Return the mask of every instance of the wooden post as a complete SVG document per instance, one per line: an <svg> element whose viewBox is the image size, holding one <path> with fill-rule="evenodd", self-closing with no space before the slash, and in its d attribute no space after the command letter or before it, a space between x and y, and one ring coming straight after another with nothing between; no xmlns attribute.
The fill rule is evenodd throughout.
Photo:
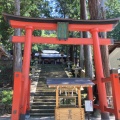
<svg viewBox="0 0 120 120"><path fill-rule="evenodd" d="M78 90L78 107L81 108L81 91L79 87Z"/></svg>
<svg viewBox="0 0 120 120"><path fill-rule="evenodd" d="M93 101L93 91L91 86L90 86L86 89L88 89L88 99Z"/></svg>
<svg viewBox="0 0 120 120"><path fill-rule="evenodd" d="M30 92L31 80L29 80L28 88L27 99L27 109L26 114L29 115L30 111Z"/></svg>
<svg viewBox="0 0 120 120"><path fill-rule="evenodd" d="M59 106L59 96L58 87L57 85L56 92L56 108L60 107Z"/></svg>
<svg viewBox="0 0 120 120"><path fill-rule="evenodd" d="M19 120L20 114L20 102L21 98L20 100L21 96L21 84L22 86L21 77L22 73L20 72L15 72L14 75L14 86L13 97L12 110L11 120Z"/></svg>
<svg viewBox="0 0 120 120"><path fill-rule="evenodd" d="M112 70L110 71L111 75L111 83L112 87L113 99L114 108L115 118L116 120L120 120L120 94L119 96L120 92L120 82L118 74L118 71L116 70Z"/></svg>
<svg viewBox="0 0 120 120"><path fill-rule="evenodd" d="M93 41L93 45L94 59L95 65L96 79L98 89L99 101L100 109L102 113L105 113L104 108L104 106L107 106L106 93L105 85L102 81L102 78L104 78L103 70L102 63L101 55L100 48L100 44L98 35L99 29L96 28L91 30Z"/></svg>
<svg viewBox="0 0 120 120"><path fill-rule="evenodd" d="M26 35L24 49L23 63L22 72L24 84L23 85L22 101L22 103L21 101L22 106L20 118L20 120L25 120L25 116L27 108L27 97L28 91L29 77L30 62L31 56L31 51L32 41L31 43L32 39L32 33L33 27L31 26L27 26L26 29L26 33L25 37Z"/></svg>

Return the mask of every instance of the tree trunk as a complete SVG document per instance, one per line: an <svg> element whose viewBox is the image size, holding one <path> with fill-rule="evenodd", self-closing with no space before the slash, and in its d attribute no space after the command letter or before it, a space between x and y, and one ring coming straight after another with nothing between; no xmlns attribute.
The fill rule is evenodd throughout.
<svg viewBox="0 0 120 120"><path fill-rule="evenodd" d="M89 8L90 16L92 20L95 19L105 19L105 11L102 10L104 10L103 5L104 7L104 0L89 0L88 3ZM107 63L109 63L108 59L108 55L107 46L102 46L101 49L101 54L103 66L104 75L107 76L109 76L109 64ZM104 120L105 119L109 120L109 113L105 112L103 113L101 113L101 118ZM103 36L105 34L102 33L102 36L105 37L106 36ZM101 6L102 4L102 8Z"/></svg>
<svg viewBox="0 0 120 120"><path fill-rule="evenodd" d="M103 63L102 62L103 66L103 70L104 74L105 77L109 77L110 75L110 68L109 59L109 55L108 46L107 45L105 46L102 45L101 48L101 55ZM106 13L105 8L105 0L101 0L100 4L101 2L100 6L101 12L101 14L100 14L102 19L106 19L105 11ZM107 97L108 96L112 96L112 92L111 83L109 83L109 82L105 84L106 88ZM106 38L106 33L101 33L101 37Z"/></svg>
<svg viewBox="0 0 120 120"><path fill-rule="evenodd" d="M21 43L15 43L13 48L14 62L14 71L20 72L22 68L22 60L21 47ZM17 15L20 15L20 0L15 0L15 13L13 14ZM14 34L16 36L20 36L21 34L21 33L20 29L15 29Z"/></svg>
<svg viewBox="0 0 120 120"><path fill-rule="evenodd" d="M83 51L84 47L85 46L81 45L79 47L80 53L79 57L80 61L79 59L80 63L79 63L81 68L84 69L84 49ZM81 77L81 72L80 75Z"/></svg>
<svg viewBox="0 0 120 120"><path fill-rule="evenodd" d="M89 8L90 18L91 20L100 19L99 12L100 14L99 9L99 0L88 0L88 4Z"/></svg>
<svg viewBox="0 0 120 120"><path fill-rule="evenodd" d="M84 45L84 56L85 62L84 60L85 68L85 77L89 77L92 78L93 76L93 71L92 67L93 69L92 64L93 64L92 61L91 46L89 45ZM86 20L87 20L87 14L86 5L86 1L84 0L80 0L80 6L81 4L80 9L81 16L80 14L81 19ZM88 33L86 32L82 32L82 37L84 38L88 38Z"/></svg>
<svg viewBox="0 0 120 120"><path fill-rule="evenodd" d="M70 51L69 49L70 53L70 61L74 62L74 57L73 48L74 48L72 44L70 47Z"/></svg>

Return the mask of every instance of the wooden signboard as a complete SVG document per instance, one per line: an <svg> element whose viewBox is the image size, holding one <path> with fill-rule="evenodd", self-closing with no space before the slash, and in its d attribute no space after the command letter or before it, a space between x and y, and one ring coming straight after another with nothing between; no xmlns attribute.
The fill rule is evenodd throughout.
<svg viewBox="0 0 120 120"><path fill-rule="evenodd" d="M55 120L85 120L84 109L85 108L56 108L55 111Z"/></svg>

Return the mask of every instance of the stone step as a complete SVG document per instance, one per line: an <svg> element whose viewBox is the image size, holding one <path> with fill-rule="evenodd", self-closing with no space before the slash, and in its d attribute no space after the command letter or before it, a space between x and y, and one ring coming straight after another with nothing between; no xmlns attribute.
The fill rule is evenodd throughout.
<svg viewBox="0 0 120 120"><path fill-rule="evenodd" d="M48 99L34 99L33 102L56 102L56 100L54 99L50 99L52 100Z"/></svg>
<svg viewBox="0 0 120 120"><path fill-rule="evenodd" d="M55 105L32 105L32 109L54 109L55 107Z"/></svg>
<svg viewBox="0 0 120 120"><path fill-rule="evenodd" d="M46 84L46 80L42 81L38 81L38 84Z"/></svg>
<svg viewBox="0 0 120 120"><path fill-rule="evenodd" d="M30 113L30 116L35 117L36 119L36 117L40 118L41 117L54 116L54 113Z"/></svg>
<svg viewBox="0 0 120 120"><path fill-rule="evenodd" d="M42 96L55 96L57 94L54 92L38 92L38 90L35 94L36 97L36 95L39 96L37 95Z"/></svg>
<svg viewBox="0 0 120 120"><path fill-rule="evenodd" d="M39 84L40 83L44 83L45 85L46 82L46 78L39 78L38 83Z"/></svg>
<svg viewBox="0 0 120 120"><path fill-rule="evenodd" d="M47 85L47 89L45 85L45 87L40 87L38 85L36 89L49 90L55 90L55 88L49 88Z"/></svg>
<svg viewBox="0 0 120 120"><path fill-rule="evenodd" d="M41 75L41 72L40 74L39 81L37 82L46 81L46 78Z"/></svg>
<svg viewBox="0 0 120 120"><path fill-rule="evenodd" d="M48 94L50 90L52 94L53 93L54 95L55 91L53 88L52 90L48 88L47 90L46 88L44 89L40 88L42 89L36 89L36 93L38 94L38 93L42 94L41 93L46 93L46 95L48 91ZM40 90L43 91L43 92L40 92ZM38 90L38 91L37 92L37 90ZM46 92L44 92L44 91L45 91Z"/></svg>
<svg viewBox="0 0 120 120"><path fill-rule="evenodd" d="M39 84L46 84L46 79L42 79L40 80L39 78L38 83Z"/></svg>
<svg viewBox="0 0 120 120"><path fill-rule="evenodd" d="M36 90L36 92L45 92L43 93L49 92L47 93L55 92L55 90L51 90L47 89L49 90L43 89L45 90L38 90L40 89Z"/></svg>
<svg viewBox="0 0 120 120"><path fill-rule="evenodd" d="M48 88L48 87L45 83L45 85L38 84L37 87Z"/></svg>
<svg viewBox="0 0 120 120"><path fill-rule="evenodd" d="M49 99L50 100L55 99L55 96L34 96L34 99L45 99L45 100Z"/></svg>
<svg viewBox="0 0 120 120"><path fill-rule="evenodd" d="M56 99L55 94L56 96L55 90L57 90L53 88L49 88L46 83L46 78L49 77L49 78L52 77L54 78L59 77L64 77L65 75L64 70L62 66L63 65L56 65L48 64L50 65L44 64L46 65L41 65L41 71L39 76L38 85L37 83L36 93L34 95L34 99L31 107L31 111L30 115L33 117L39 117L54 116L54 113L55 109L54 111L56 104Z"/></svg>
<svg viewBox="0 0 120 120"><path fill-rule="evenodd" d="M38 82L37 87L42 86L47 86L47 84L45 83L39 83Z"/></svg>
<svg viewBox="0 0 120 120"><path fill-rule="evenodd" d="M33 109L29 111L32 113L54 113L54 109Z"/></svg>
<svg viewBox="0 0 120 120"><path fill-rule="evenodd" d="M37 105L55 105L57 103L54 101L50 102L52 101L46 101L48 102L41 101L43 102L34 102L33 101L32 106Z"/></svg>
<svg viewBox="0 0 120 120"><path fill-rule="evenodd" d="M40 83L45 84L46 82L46 78L39 78L38 83L39 84Z"/></svg>

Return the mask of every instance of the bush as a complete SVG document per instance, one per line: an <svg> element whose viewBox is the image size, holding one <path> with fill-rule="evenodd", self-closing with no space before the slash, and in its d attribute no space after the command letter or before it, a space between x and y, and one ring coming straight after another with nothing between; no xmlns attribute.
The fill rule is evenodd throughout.
<svg viewBox="0 0 120 120"><path fill-rule="evenodd" d="M0 115L6 114L10 114L12 110L12 98L13 94L12 90L2 90L4 89L0 90Z"/></svg>
<svg viewBox="0 0 120 120"><path fill-rule="evenodd" d="M3 90L1 94L2 97L1 102L5 104L12 104L12 99L13 93L10 89L9 91L7 90Z"/></svg>
<svg viewBox="0 0 120 120"><path fill-rule="evenodd" d="M11 65L6 65L8 66L4 65L6 66L0 66L0 87L5 87L12 86L13 74L13 69Z"/></svg>

